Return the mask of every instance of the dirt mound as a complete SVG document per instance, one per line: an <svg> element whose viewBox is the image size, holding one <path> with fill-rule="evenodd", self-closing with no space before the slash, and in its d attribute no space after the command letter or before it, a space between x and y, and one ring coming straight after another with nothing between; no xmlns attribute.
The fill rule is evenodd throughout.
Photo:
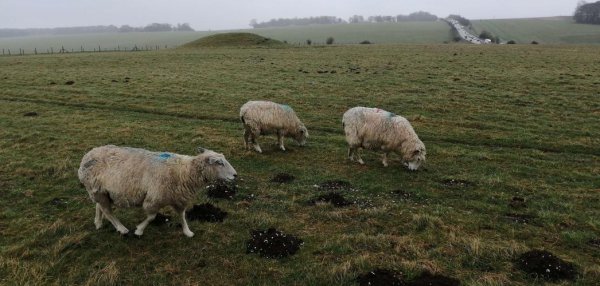
<svg viewBox="0 0 600 286"><path fill-rule="evenodd" d="M237 187L235 185L221 184L215 184L213 185L209 185L207 188L207 196L211 198L224 199L232 200L235 195L237 191Z"/></svg>
<svg viewBox="0 0 600 286"><path fill-rule="evenodd" d="M330 203L335 206L338 207L342 207L347 206L352 204L353 203L349 201L344 198L341 194L334 192L329 192L329 193L319 196L310 200L308 204L314 205L319 202Z"/></svg>
<svg viewBox="0 0 600 286"><path fill-rule="evenodd" d="M163 213L158 213L155 218L151 223L151 225L159 226L162 225L170 224L172 220L173 219L169 216L161 214Z"/></svg>
<svg viewBox="0 0 600 286"><path fill-rule="evenodd" d="M351 184L349 182L340 180L329 180L331 181L326 181L316 186L320 189L332 191L339 190L350 190L353 188Z"/></svg>
<svg viewBox="0 0 600 286"><path fill-rule="evenodd" d="M522 254L516 259L517 268L529 274L532 274L547 280L555 281L562 280L575 280L577 273L574 264L565 261L557 257L553 254L547 251L541 250L533 250Z"/></svg>
<svg viewBox="0 0 600 286"><path fill-rule="evenodd" d="M209 203L199 205L195 205L192 209L187 211L186 215L189 220L196 220L210 222L222 222L225 217L226 217L227 213Z"/></svg>
<svg viewBox="0 0 600 286"><path fill-rule="evenodd" d="M287 235L273 228L269 228L268 230L255 230L251 231L251 239L246 242L247 248L246 253L258 253L261 257L270 258L283 258L295 254L303 243L301 239L293 236Z"/></svg>
<svg viewBox="0 0 600 286"><path fill-rule="evenodd" d="M509 203L509 206L512 208L517 209L524 208L526 207L526 203L524 198L520 197L513 197Z"/></svg>
<svg viewBox="0 0 600 286"><path fill-rule="evenodd" d="M33 117L38 116L38 113L36 112L27 112L23 114L23 116L28 117Z"/></svg>
<svg viewBox="0 0 600 286"><path fill-rule="evenodd" d="M294 176L286 173L277 173L271 180L271 182L280 183L287 183L292 182L295 178Z"/></svg>
<svg viewBox="0 0 600 286"><path fill-rule="evenodd" d="M428 272L423 272L423 273L408 283L406 285L415 286L428 286L432 285L441 286L457 286L461 285L460 281L454 278L449 277L437 274L432 274Z"/></svg>
<svg viewBox="0 0 600 286"><path fill-rule="evenodd" d="M231 47L284 47L288 45L279 41L267 38L251 33L221 33L201 38L181 46L181 48L186 48Z"/></svg>
<svg viewBox="0 0 600 286"><path fill-rule="evenodd" d="M362 275L359 275L356 280L358 281L359 285L364 286L370 285L373 286L386 286L390 285L391 286L395 286L406 285L402 278L402 273L397 272L385 269L376 269L374 270Z"/></svg>

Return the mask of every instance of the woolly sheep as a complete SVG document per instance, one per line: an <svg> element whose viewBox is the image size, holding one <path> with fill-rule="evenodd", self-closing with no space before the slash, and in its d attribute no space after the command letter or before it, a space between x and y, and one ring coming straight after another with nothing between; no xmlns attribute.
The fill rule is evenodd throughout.
<svg viewBox="0 0 600 286"><path fill-rule="evenodd" d="M146 219L137 226L135 234L141 236L145 228L156 216L159 210L166 206L171 206L181 215L183 232L187 237L191 237L195 234L189 230L185 213L196 191L211 181L220 180L231 181L237 177L237 173L223 155L212 151L198 148L198 156L189 156L163 152L153 152L142 149L108 145L95 148L83 156L77 176L85 187L92 201L96 203L95 225L97 229L101 228L103 218L108 219L120 234L128 234L128 229L112 214L112 206L123 207L142 207L147 215Z"/></svg>
<svg viewBox="0 0 600 286"><path fill-rule="evenodd" d="M252 146L256 152L263 153L257 141L258 135L276 134L278 138L278 143L281 150L285 151L283 140L284 137L291 137L297 141L301 146L304 146L308 137L308 132L305 126L299 119L291 107L287 105L283 105L268 101L249 101L242 106L240 110L240 118L244 127L244 140L245 148L248 149Z"/></svg>
<svg viewBox="0 0 600 286"><path fill-rule="evenodd" d="M393 152L401 154L404 164L411 170L416 170L425 162L426 150L424 144L418 137L408 120L401 116L396 115L387 111L375 108L359 107L354 107L345 112L342 121L345 133L346 139L349 145L348 156L351 161L355 161L355 156L360 164L365 164L357 151L360 148L375 150L381 150L384 152L382 162L384 166L388 167L388 153Z"/></svg>

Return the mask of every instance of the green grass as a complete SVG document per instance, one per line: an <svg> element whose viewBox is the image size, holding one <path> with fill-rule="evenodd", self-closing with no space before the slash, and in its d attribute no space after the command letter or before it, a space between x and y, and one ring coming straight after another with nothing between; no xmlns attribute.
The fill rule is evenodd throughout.
<svg viewBox="0 0 600 286"><path fill-rule="evenodd" d="M201 48L225 48L248 47L253 48L262 47L267 48L284 47L288 46L280 41L267 38L251 33L221 33L201 38L183 45L180 48L190 48L194 49Z"/></svg>
<svg viewBox="0 0 600 286"><path fill-rule="evenodd" d="M544 44L600 44L600 25L580 24L575 23L571 17L552 17L550 18L512 19L490 20L480 20L472 21L473 27L477 33L486 30L498 36L504 41L514 40L518 43L523 44L528 44L534 41Z"/></svg>
<svg viewBox="0 0 600 286"><path fill-rule="evenodd" d="M268 284L326 285L352 284L356 276L377 267L396 269L413 278L423 269L458 278L466 285L519 285L542 284L513 268L512 260L527 249L546 249L579 266L577 285L593 285L600 279L599 250L587 242L600 236L599 206L600 176L600 103L597 96L600 86L599 47L589 46L350 45L346 46L274 49L234 49L176 50L141 53L113 53L0 57L0 284L149 284L263 285ZM199 144L225 154L242 178L239 195L234 201L209 200L201 190L196 203L209 201L230 213L223 223L190 223L197 236L188 240L178 227L148 226L142 239L122 239L111 226L95 231L93 221L94 207L75 176L81 158L89 149L108 143L191 155ZM349 163L345 158L346 146L340 122L344 110L359 105L380 107L408 117L429 150L425 171L405 172L396 156L388 169L382 167L377 153L365 152L366 167ZM312 137L304 149L287 140L288 152L277 151L274 137L260 138L265 155L244 151L238 109L245 101L262 98L291 105L305 122ZM245 243L252 229L274 227L306 241L297 255L281 260L269 260L245 253ZM306 202L322 192L312 186L330 178L349 181L359 190L345 195L364 204L338 209L327 205L307 206ZM116 210L117 215L130 230L145 217L140 210ZM268 182L278 172L293 173L298 179L287 186ZM533 219L529 224L517 224L505 218L508 213L531 215ZM443 185L446 179L464 179L473 184L458 189ZM527 208L514 210L508 204L513 196L525 197ZM399 189L411 194L407 200L390 193ZM23 117L23 113L37 111L38 117ZM66 203L54 204L57 197Z"/></svg>
<svg viewBox="0 0 600 286"><path fill-rule="evenodd" d="M445 41L451 41L451 33L448 25L443 22L404 22L402 23L364 24L342 25L318 25L277 28L251 29L232 31L174 32L92 34L58 36L0 38L0 49L5 49L6 54L10 48L12 54L18 54L19 49L24 49L27 54L33 53L35 48L40 53L45 53L52 48L54 52L58 52L63 46L68 51L80 51L82 46L86 51L97 50L99 45L102 50L113 50L117 49L130 50L135 47L155 49L155 46L171 48L217 33L234 32L248 32L297 45L305 45L307 39L311 39L315 45L324 45L328 37L334 37L336 43L357 43L367 40L374 43L403 43L420 44L441 43Z"/></svg>

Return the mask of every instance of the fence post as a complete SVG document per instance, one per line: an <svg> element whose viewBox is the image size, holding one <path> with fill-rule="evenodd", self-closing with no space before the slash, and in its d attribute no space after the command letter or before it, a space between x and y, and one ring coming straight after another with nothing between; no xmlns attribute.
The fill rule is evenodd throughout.
<svg viewBox="0 0 600 286"><path fill-rule="evenodd" d="M81 48L81 52L84 52L84 49L82 45Z"/></svg>
<svg viewBox="0 0 600 286"><path fill-rule="evenodd" d="M37 48L34 48L34 54L37 55Z"/></svg>
<svg viewBox="0 0 600 286"><path fill-rule="evenodd" d="M53 47L51 47L51 54L53 54Z"/></svg>
<svg viewBox="0 0 600 286"><path fill-rule="evenodd" d="M98 52L101 52L101 48L99 44L98 48Z"/></svg>
<svg viewBox="0 0 600 286"><path fill-rule="evenodd" d="M10 49L8 49L8 54L10 57L11 54Z"/></svg>
<svg viewBox="0 0 600 286"><path fill-rule="evenodd" d="M5 49L3 47L2 51L2 55L5 55Z"/></svg>

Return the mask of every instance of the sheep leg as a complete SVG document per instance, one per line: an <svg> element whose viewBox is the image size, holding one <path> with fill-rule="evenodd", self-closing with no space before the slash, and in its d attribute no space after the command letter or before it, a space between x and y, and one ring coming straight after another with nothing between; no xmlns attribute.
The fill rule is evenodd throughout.
<svg viewBox="0 0 600 286"><path fill-rule="evenodd" d="M382 163L384 166L384 167L388 167L388 152L384 152L383 154Z"/></svg>
<svg viewBox="0 0 600 286"><path fill-rule="evenodd" d="M157 214L156 212L152 213L147 213L147 218L137 226L135 231L135 235L140 236L143 234L144 230L150 222L154 220Z"/></svg>
<svg viewBox="0 0 600 286"><path fill-rule="evenodd" d="M249 146L251 138L251 131L246 128L244 132L244 144L245 150L249 150Z"/></svg>
<svg viewBox="0 0 600 286"><path fill-rule="evenodd" d="M104 193L97 191L94 194L94 199L97 203L97 206L100 206L101 211L106 219L114 226L117 231L123 235L127 234L129 231L112 213L112 209L110 199L107 193Z"/></svg>
<svg viewBox="0 0 600 286"><path fill-rule="evenodd" d="M185 209L179 212L181 212L182 224L183 234L190 238L194 236L194 233L190 230L188 225L187 223Z"/></svg>
<svg viewBox="0 0 600 286"><path fill-rule="evenodd" d="M352 163L354 160L354 155L355 149L351 147L349 147L348 150L348 158Z"/></svg>
<svg viewBox="0 0 600 286"><path fill-rule="evenodd" d="M100 204L97 203L96 206L96 211L94 223L95 223L96 229L100 229L102 227L103 221L103 215Z"/></svg>
<svg viewBox="0 0 600 286"><path fill-rule="evenodd" d="M287 151L286 150L284 146L284 136L279 132L277 133L278 139L279 148L283 151Z"/></svg>
<svg viewBox="0 0 600 286"><path fill-rule="evenodd" d="M251 138L253 145L254 150L258 152L258 153L262 153L262 151L256 139L260 133L260 131L258 130L252 130L251 137Z"/></svg>
<svg viewBox="0 0 600 286"><path fill-rule="evenodd" d="M359 150L355 150L355 153L358 160L357 160L359 164L363 165L365 164L362 158L361 157L361 153L360 155L361 149L357 149Z"/></svg>

